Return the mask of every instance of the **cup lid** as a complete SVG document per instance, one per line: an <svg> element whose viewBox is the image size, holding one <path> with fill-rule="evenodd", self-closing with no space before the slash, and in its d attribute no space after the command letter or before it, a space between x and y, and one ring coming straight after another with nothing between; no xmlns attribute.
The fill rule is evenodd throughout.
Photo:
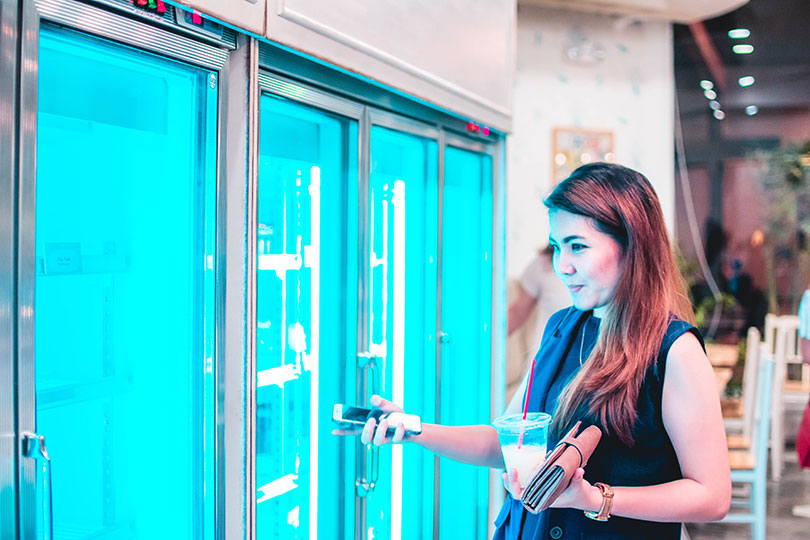
<svg viewBox="0 0 810 540"><path fill-rule="evenodd" d="M491 425L498 431L516 431L547 427L551 420L551 415L547 413L537 412L527 413L525 421L522 414L510 415L499 417L493 420Z"/></svg>

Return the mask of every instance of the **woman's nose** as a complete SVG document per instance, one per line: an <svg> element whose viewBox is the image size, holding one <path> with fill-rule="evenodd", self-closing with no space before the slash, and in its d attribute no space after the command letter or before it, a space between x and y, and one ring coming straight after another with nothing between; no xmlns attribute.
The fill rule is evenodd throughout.
<svg viewBox="0 0 810 540"><path fill-rule="evenodd" d="M564 276L568 276L572 275L575 271L574 267L567 261L567 257L563 254L559 254L556 259L555 269L558 274Z"/></svg>

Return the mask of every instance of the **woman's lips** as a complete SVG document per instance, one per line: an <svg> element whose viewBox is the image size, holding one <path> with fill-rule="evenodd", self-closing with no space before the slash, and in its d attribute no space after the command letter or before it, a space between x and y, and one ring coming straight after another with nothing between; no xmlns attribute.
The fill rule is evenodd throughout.
<svg viewBox="0 0 810 540"><path fill-rule="evenodd" d="M569 285L568 288L570 292L575 293L580 291L583 287L583 285Z"/></svg>

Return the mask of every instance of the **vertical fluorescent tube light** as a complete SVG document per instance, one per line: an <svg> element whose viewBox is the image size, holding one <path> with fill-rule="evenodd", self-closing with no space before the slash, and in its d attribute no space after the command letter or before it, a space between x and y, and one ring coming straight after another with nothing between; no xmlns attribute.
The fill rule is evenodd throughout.
<svg viewBox="0 0 810 540"><path fill-rule="evenodd" d="M390 252L389 248L390 238L389 224L391 205L387 196L381 197L382 213L382 255L379 261L382 266L381 273L381 341L379 345L380 356L382 360L380 368L381 373L380 378L381 382L379 391L383 393L387 392L385 374L387 370L387 363L389 360L387 336L388 336L389 312L389 296L388 291L390 260ZM383 186L384 193L389 189L388 183Z"/></svg>
<svg viewBox="0 0 810 540"><path fill-rule="evenodd" d="M310 233L311 240L309 246L304 247L304 255L305 266L310 267L311 277L311 292L310 353L304 367L309 370L311 375L310 414L310 467L311 471L310 480L309 529L311 537L317 538L318 470L318 415L320 411L319 400L319 298L320 272L320 168L314 165L310 170L310 212L311 216Z"/></svg>
<svg viewBox="0 0 810 540"><path fill-rule="evenodd" d="M392 394L395 403L404 405L405 321L405 284L406 226L405 181L395 180L391 203L394 215L393 248L393 339L392 364L393 377ZM391 540L401 540L402 526L403 459L403 445L393 445L392 450L391 525Z"/></svg>

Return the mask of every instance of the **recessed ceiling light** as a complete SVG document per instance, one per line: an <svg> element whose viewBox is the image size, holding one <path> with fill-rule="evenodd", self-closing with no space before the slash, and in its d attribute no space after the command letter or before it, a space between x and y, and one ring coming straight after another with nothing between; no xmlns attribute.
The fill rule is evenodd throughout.
<svg viewBox="0 0 810 540"><path fill-rule="evenodd" d="M758 107L755 105L747 105L745 109L747 115L752 116L758 113Z"/></svg>
<svg viewBox="0 0 810 540"><path fill-rule="evenodd" d="M705 80L700 80L700 86L705 90L709 90L713 89L713 85L712 81L703 79Z"/></svg>
<svg viewBox="0 0 810 540"><path fill-rule="evenodd" d="M733 52L737 54L750 54L754 51L754 47L749 44L737 44L732 47Z"/></svg>
<svg viewBox="0 0 810 540"><path fill-rule="evenodd" d="M717 95L715 91L714 90L706 89L708 90L704 90L704 95L707 99L712 100L716 99Z"/></svg>
<svg viewBox="0 0 810 540"><path fill-rule="evenodd" d="M756 79L752 76L745 76L738 79L738 82L740 86L745 87L753 85Z"/></svg>
<svg viewBox="0 0 810 540"><path fill-rule="evenodd" d="M728 36L733 39L742 39L746 38L750 36L750 30L743 28L732 29L732 30L728 31Z"/></svg>
<svg viewBox="0 0 810 540"><path fill-rule="evenodd" d="M719 120L723 120L725 118L725 114L724 111L718 109L714 111L714 117Z"/></svg>
<svg viewBox="0 0 810 540"><path fill-rule="evenodd" d="M712 110L719 110L721 107L720 103L718 101L714 100L713 100L709 102L709 105Z"/></svg>

